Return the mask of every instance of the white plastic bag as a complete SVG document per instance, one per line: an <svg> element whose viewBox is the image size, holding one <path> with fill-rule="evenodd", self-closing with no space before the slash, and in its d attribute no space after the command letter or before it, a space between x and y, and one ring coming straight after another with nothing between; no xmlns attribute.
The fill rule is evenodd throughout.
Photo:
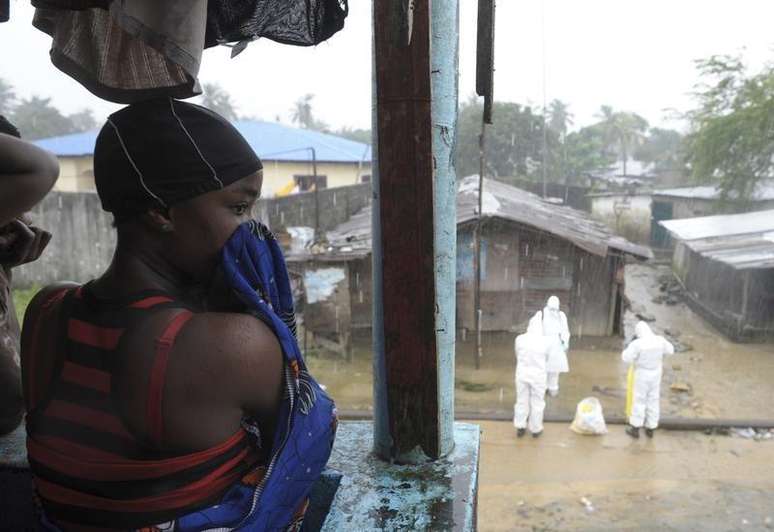
<svg viewBox="0 0 774 532"><path fill-rule="evenodd" d="M595 397L587 397L580 401L577 406L575 417L570 427L570 429L579 434L588 435L595 435L606 434L607 430L600 401Z"/></svg>

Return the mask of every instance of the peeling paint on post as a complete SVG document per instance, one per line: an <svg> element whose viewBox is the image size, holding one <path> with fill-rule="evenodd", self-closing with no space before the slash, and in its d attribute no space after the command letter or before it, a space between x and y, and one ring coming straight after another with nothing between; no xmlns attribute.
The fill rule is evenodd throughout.
<svg viewBox="0 0 774 532"><path fill-rule="evenodd" d="M454 449L454 381L456 306L456 170L454 166L454 149L456 141L458 86L459 9L458 0L446 0L431 4L431 78L432 98L434 181L434 218L435 284L436 299L435 322L438 377L438 414L439 455L446 455Z"/></svg>

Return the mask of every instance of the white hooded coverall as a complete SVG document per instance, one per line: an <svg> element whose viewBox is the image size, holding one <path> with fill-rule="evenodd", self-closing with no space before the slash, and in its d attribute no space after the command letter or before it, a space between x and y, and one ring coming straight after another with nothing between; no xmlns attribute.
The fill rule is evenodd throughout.
<svg viewBox="0 0 774 532"><path fill-rule="evenodd" d="M546 307L537 314L542 315L542 323L543 333L549 345L549 360L547 368L547 389L554 395L559 392L559 374L569 372L569 366L566 352L569 347L570 334L566 314L560 310L560 302L558 297L552 295L547 301Z"/></svg>
<svg viewBox="0 0 774 532"><path fill-rule="evenodd" d="M639 428L643 426L650 429L657 429L660 413L660 388L663 364L663 358L674 354L674 346L664 338L653 333L647 323L640 321L635 328L636 339L623 351L622 356L623 361L634 365L634 384L631 415L629 421L631 426Z"/></svg>
<svg viewBox="0 0 774 532"><path fill-rule="evenodd" d="M543 417L545 406L546 376L546 366L548 359L548 346L542 334L542 326L539 316L534 316L530 321L526 333L518 336L515 340L515 348L517 363L515 378L516 384L516 402L514 406L514 426L518 429L527 428L527 421L529 418L529 429L533 434L543 431Z"/></svg>

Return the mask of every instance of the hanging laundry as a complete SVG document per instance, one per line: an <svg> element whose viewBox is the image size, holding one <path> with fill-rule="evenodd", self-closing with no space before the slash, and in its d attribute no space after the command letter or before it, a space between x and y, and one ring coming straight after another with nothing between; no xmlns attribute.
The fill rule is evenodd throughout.
<svg viewBox="0 0 774 532"><path fill-rule="evenodd" d="M244 43L263 37L280 43L303 46L312 46L324 41L343 28L344 21L348 13L347 0L256 0L244 2L235 2L231 0L209 0L208 5L206 38L205 47L231 42Z"/></svg>
<svg viewBox="0 0 774 532"><path fill-rule="evenodd" d="M245 48L250 41L265 37L281 43L305 46L318 44L341 29L348 12L347 0L256 0L237 2L222 0L170 0L163 2L156 0L33 0L36 11L33 21L34 26L52 37L51 59L54 65L80 83L98 97L118 103L131 103L162 96L186 98L201 94L198 77L203 49L220 44L236 43L232 56Z"/></svg>

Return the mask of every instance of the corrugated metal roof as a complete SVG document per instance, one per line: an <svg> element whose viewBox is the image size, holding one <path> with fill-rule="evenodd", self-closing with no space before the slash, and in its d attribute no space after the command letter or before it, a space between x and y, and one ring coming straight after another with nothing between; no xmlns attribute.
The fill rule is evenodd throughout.
<svg viewBox="0 0 774 532"><path fill-rule="evenodd" d="M754 238L748 237L742 240L726 237L716 239L706 239L686 242L687 246L703 256L726 264L736 269L759 269L774 268L774 239L760 237Z"/></svg>
<svg viewBox="0 0 774 532"><path fill-rule="evenodd" d="M739 214L709 216L683 219L669 220L658 222L664 227L676 238L682 240L693 240L705 238L750 234L774 231L774 210L765 210Z"/></svg>
<svg viewBox="0 0 774 532"><path fill-rule="evenodd" d="M540 197L512 186L494 180L484 179L483 218L496 218L508 220L533 227L569 240L579 247L595 255L606 256L611 249L645 259L654 257L650 249L630 242L623 238L613 234L607 226L594 220L585 212L544 202ZM328 234L331 253L341 252L362 256L371 252L371 210L370 205ZM470 176L461 180L457 197L457 225L472 222L478 218L478 176Z"/></svg>
<svg viewBox="0 0 774 532"><path fill-rule="evenodd" d="M718 186L710 185L705 186L685 187L657 190L653 191L653 196L664 196L694 199L704 199L711 200L721 198L721 191ZM774 200L774 182L760 183L753 198L753 199L759 201Z"/></svg>
<svg viewBox="0 0 774 532"><path fill-rule="evenodd" d="M238 121L233 124L246 139L258 156L265 160L309 162L312 158L309 148L314 147L318 162L343 162L348 163L371 162L371 146L333 135L311 130L296 128L277 123L254 121ZM98 131L92 131L38 140L35 144L61 157L92 156Z"/></svg>
<svg viewBox="0 0 774 532"><path fill-rule="evenodd" d="M703 217L679 220L673 220L658 222L663 226L676 238L681 241L689 248L706 258L724 263L736 269L774 268L774 209L740 214Z"/></svg>

